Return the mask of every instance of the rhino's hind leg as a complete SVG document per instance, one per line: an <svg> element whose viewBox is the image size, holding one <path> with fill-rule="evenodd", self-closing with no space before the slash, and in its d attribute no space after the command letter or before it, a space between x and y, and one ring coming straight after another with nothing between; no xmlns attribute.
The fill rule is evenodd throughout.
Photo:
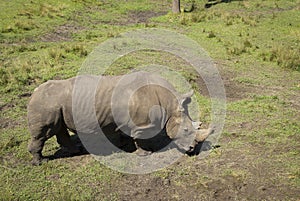
<svg viewBox="0 0 300 201"><path fill-rule="evenodd" d="M67 148L70 154L74 155L79 153L80 151L79 149L71 139L71 138L68 132L67 128L63 127L56 133L57 142L62 146Z"/></svg>
<svg viewBox="0 0 300 201"><path fill-rule="evenodd" d="M38 123L40 122L30 122L29 127L29 129L31 133L31 139L28 146L28 151L32 154L33 158L32 163L34 165L40 165L43 161L48 160L43 157L42 152L44 145L47 139L51 138L53 135L53 128L49 126L43 126L45 125Z"/></svg>

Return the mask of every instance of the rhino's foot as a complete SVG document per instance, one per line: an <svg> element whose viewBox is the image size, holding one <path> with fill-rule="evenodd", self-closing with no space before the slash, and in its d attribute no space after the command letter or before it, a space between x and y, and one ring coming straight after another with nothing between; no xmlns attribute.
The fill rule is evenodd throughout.
<svg viewBox="0 0 300 201"><path fill-rule="evenodd" d="M32 160L31 164L35 166L38 166L45 162L48 162L50 160L48 158L40 157L41 158L36 158Z"/></svg>
<svg viewBox="0 0 300 201"><path fill-rule="evenodd" d="M81 154L83 152L79 149L81 148L75 147L75 146L71 148L70 147L66 147L62 146L60 148L60 152L59 152L62 157L71 157L76 156Z"/></svg>
<svg viewBox="0 0 300 201"><path fill-rule="evenodd" d="M134 153L139 156L147 156L151 154L152 152L151 151L147 151L140 148L138 148Z"/></svg>
<svg viewBox="0 0 300 201"><path fill-rule="evenodd" d="M75 146L74 147L68 148L68 152L72 155L77 155L81 153L81 151L79 147Z"/></svg>

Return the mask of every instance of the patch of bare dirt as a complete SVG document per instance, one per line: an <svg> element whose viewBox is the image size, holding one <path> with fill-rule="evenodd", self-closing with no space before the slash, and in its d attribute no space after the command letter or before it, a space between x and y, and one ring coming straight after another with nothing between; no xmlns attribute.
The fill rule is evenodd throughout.
<svg viewBox="0 0 300 201"><path fill-rule="evenodd" d="M234 81L234 75L230 73L223 73L221 76L222 79L224 84L225 89L226 99L228 101L235 101L243 99L249 97L249 94L254 93L255 93L256 89L256 87L254 86L244 84ZM208 97L210 96L206 85L204 81L201 77L198 77L196 81L196 83L200 91L199 91L201 95Z"/></svg>
<svg viewBox="0 0 300 201"><path fill-rule="evenodd" d="M252 86L239 83L238 83L231 78L227 75L223 76L222 76L224 84L226 95L227 102L228 101L234 101L243 99L249 97L249 94L255 92L255 87Z"/></svg>
<svg viewBox="0 0 300 201"><path fill-rule="evenodd" d="M11 103L2 103L0 107L0 111L3 112L4 111L12 108L15 107L15 104Z"/></svg>
<svg viewBox="0 0 300 201"><path fill-rule="evenodd" d="M167 173L158 174L136 175L123 175L116 181L112 181L112 186L119 186L113 190L119 195L119 200L125 201L154 200L181 200L185 201L194 200L276 200L296 200L300 190L296 188L277 181L273 173L279 171L274 169L272 163L257 162L256 158L269 157L265 154L259 155L259 152L264 152L264 146L258 146L256 152L251 155L244 155L242 150L218 150L223 153L218 157L213 159L213 164L210 158L191 162L186 156L167 169ZM273 168L273 172L269 170Z"/></svg>
<svg viewBox="0 0 300 201"><path fill-rule="evenodd" d="M46 42L50 42L67 41L71 41L72 39L72 34L82 30L85 28L80 26L79 26L74 23L66 23L66 24L59 26L53 31L46 34L40 37L41 41Z"/></svg>
<svg viewBox="0 0 300 201"><path fill-rule="evenodd" d="M44 42L50 42L67 41L71 41L72 39L72 34L82 30L86 28L76 25L75 21L70 23L71 22L67 23L57 27L54 31L47 33L40 37L40 40ZM148 23L151 18L156 17L163 15L164 15L168 12L162 11L153 11L147 10L149 11L131 11L128 15L128 16L115 21L105 22L102 21L94 22L95 23L111 24L116 25L126 25L142 23Z"/></svg>
<svg viewBox="0 0 300 201"><path fill-rule="evenodd" d="M175 190L171 188L170 180L167 178L165 179L157 177L153 177L141 175L125 175L122 179L121 188L118 188L118 193L120 196L120 200L124 201L139 200L169 200L170 197L169 192Z"/></svg>
<svg viewBox="0 0 300 201"><path fill-rule="evenodd" d="M100 22L102 23L115 25L119 25L123 26L142 23L147 23L149 22L151 18L161 16L166 14L168 12L164 11L153 11L147 10L145 11L132 11L125 17L117 20L113 20L109 22L105 21L106 22Z"/></svg>
<svg viewBox="0 0 300 201"><path fill-rule="evenodd" d="M20 125L20 123L11 119L7 118L0 118L0 129L7 128L13 128L19 125Z"/></svg>
<svg viewBox="0 0 300 201"><path fill-rule="evenodd" d="M0 129L7 128L13 128L19 125L20 125L20 123L9 118L4 117L3 118L1 114L0 119ZM4 104L0 106L0 111L1 113L5 111L13 108L14 106L15 108L15 104L11 103L6 103L8 104Z"/></svg>
<svg viewBox="0 0 300 201"><path fill-rule="evenodd" d="M148 10L146 11L133 11L128 14L128 17L126 23L125 21L125 25L128 24L146 23L150 20L149 19L163 15L164 15L168 12L162 11L157 12Z"/></svg>

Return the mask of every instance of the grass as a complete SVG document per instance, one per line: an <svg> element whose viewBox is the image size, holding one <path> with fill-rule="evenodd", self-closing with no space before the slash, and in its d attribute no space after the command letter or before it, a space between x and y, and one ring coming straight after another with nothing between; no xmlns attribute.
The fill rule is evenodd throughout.
<svg viewBox="0 0 300 201"><path fill-rule="evenodd" d="M53 0L46 3L42 1L38 0L29 2L19 1L10 2L2 1L1 12L1 16L2 21L0 29L1 31L1 35L0 39L4 42L11 42L23 40L30 40L34 36L38 36L44 33L52 27L60 24L67 20L67 19L75 9L79 9L81 5L73 1L65 1L62 5L57 1Z"/></svg>
<svg viewBox="0 0 300 201"><path fill-rule="evenodd" d="M232 1L228 3L220 3L208 9L204 9L205 0L195 2L194 12L175 15L170 12L171 1L145 0L139 1L133 0L127 1L67 0L62 3L56 0L47 1L35 0L27 2L23 0L9 1L1 0L0 5L0 94L0 126L0 200L104 200L137 199L144 195L154 199L155 195L171 197L178 200L209 199L225 200L230 198L219 196L231 194L234 199L277 200L297 200L300 186L299 161L299 147L300 121L299 117L300 79L300 66L299 53L300 33L299 0L254 1ZM27 151L27 145L30 137L26 120L26 108L30 95L35 87L50 79L64 79L74 76L87 56L98 44L123 32L145 27L165 28L177 31L188 36L199 43L209 54L217 64L225 83L228 96L226 124L219 143L222 147L212 150L209 156L202 160L195 157L185 157L180 161L163 170L142 176L126 175L112 171L89 156L56 159L37 167L32 167L30 163L31 157ZM150 64L165 66L178 73L187 80L194 90L198 92L200 87L198 78L187 62L168 53L156 51L139 51L127 55L116 61L106 73L112 75L123 74ZM210 99L202 94L196 92L196 101L200 108L200 118L207 126L210 121ZM57 139L53 138L46 142L44 155L52 155L58 150ZM164 185L164 193L159 192L160 185ZM141 23L136 24L134 18L139 18ZM182 1L183 7L191 1ZM161 178L162 184L157 183ZM161 16L154 15L161 12ZM241 182L247 185L240 186ZM251 192L257 192L254 196Z"/></svg>

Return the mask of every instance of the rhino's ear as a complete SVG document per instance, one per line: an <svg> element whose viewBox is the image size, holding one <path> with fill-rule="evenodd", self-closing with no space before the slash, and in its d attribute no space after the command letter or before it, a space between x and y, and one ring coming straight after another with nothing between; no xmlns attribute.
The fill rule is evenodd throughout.
<svg viewBox="0 0 300 201"><path fill-rule="evenodd" d="M181 123L178 118L177 118L173 116L171 116L167 122L166 125L166 129L167 135L171 138L169 139L174 139L176 136L178 132L179 127Z"/></svg>
<svg viewBox="0 0 300 201"><path fill-rule="evenodd" d="M180 103L181 106L183 107L191 102L191 98L194 93L194 92L192 89L191 91L183 95L182 95Z"/></svg>
<svg viewBox="0 0 300 201"><path fill-rule="evenodd" d="M194 92L194 90L191 90L191 91L181 96L184 98L184 97L188 97L191 98L193 96Z"/></svg>

